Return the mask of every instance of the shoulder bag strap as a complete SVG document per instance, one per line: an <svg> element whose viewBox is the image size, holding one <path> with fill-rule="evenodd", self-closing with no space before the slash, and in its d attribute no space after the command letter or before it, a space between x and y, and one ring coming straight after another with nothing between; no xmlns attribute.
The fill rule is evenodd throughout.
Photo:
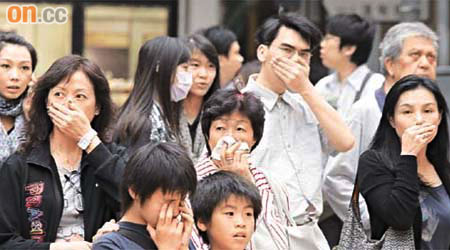
<svg viewBox="0 0 450 250"><path fill-rule="evenodd" d="M358 182L358 173L356 173L354 187L351 199L352 209L355 216L358 222L359 221L361 224L361 218L359 204L359 186L357 180Z"/></svg>
<svg viewBox="0 0 450 250"><path fill-rule="evenodd" d="M373 72L369 70L369 72L368 72L363 80L360 90L356 93L355 98L353 102L354 103L359 100L366 85L368 81L373 74Z"/></svg>

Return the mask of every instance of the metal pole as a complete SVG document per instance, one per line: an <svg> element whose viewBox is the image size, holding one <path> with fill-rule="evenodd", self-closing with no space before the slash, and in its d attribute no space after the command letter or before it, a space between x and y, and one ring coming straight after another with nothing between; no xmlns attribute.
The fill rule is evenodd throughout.
<svg viewBox="0 0 450 250"><path fill-rule="evenodd" d="M449 65L450 60L449 39L449 0L438 0L436 5L437 11L436 9L437 17L437 31L439 38L439 65Z"/></svg>

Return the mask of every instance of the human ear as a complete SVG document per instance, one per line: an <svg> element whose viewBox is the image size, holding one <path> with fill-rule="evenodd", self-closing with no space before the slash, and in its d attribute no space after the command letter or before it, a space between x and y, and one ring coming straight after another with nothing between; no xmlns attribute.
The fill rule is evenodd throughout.
<svg viewBox="0 0 450 250"><path fill-rule="evenodd" d="M128 189L129 196L130 195L134 201L135 200L136 200L138 196L130 186Z"/></svg>
<svg viewBox="0 0 450 250"><path fill-rule="evenodd" d="M257 51L257 57L260 62L265 62L267 57L268 50L268 46L263 44L262 44L258 46Z"/></svg>
<svg viewBox="0 0 450 250"><path fill-rule="evenodd" d="M387 72L390 77L394 78L394 63L392 58L386 58L384 61L384 65Z"/></svg>
<svg viewBox="0 0 450 250"><path fill-rule="evenodd" d="M347 46L343 46L342 50L343 50L345 56L350 57L354 54L357 48L355 45L345 45Z"/></svg>
<svg viewBox="0 0 450 250"><path fill-rule="evenodd" d="M96 108L94 114L95 115L99 115L100 111L101 110L99 106L96 106Z"/></svg>
<svg viewBox="0 0 450 250"><path fill-rule="evenodd" d="M207 231L207 227L208 227L206 223L203 223L205 222L201 219L200 218L197 222L197 228L201 231L205 232Z"/></svg>
<svg viewBox="0 0 450 250"><path fill-rule="evenodd" d="M396 128L395 123L393 117L389 117L389 122L391 126L391 127L395 129Z"/></svg>

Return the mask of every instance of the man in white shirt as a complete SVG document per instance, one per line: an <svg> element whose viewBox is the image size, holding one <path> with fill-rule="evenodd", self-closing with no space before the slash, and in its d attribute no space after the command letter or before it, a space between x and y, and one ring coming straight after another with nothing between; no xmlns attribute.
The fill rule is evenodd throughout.
<svg viewBox="0 0 450 250"><path fill-rule="evenodd" d="M327 23L326 28L326 33L320 44L320 56L324 65L334 72L320 80L315 87L334 108L342 115L344 119L348 118L350 109L353 103L363 96L373 95L375 91L381 87L384 80L384 76L373 72L368 68L366 64L371 52L375 29L374 25L356 14L340 14L330 18ZM327 199L335 196L324 194L324 210L319 224L327 239L331 247L337 245L339 240L342 222L335 214L328 204ZM327 168L334 161L330 160L327 164ZM329 190L329 192L339 192L339 190Z"/></svg>
<svg viewBox="0 0 450 250"><path fill-rule="evenodd" d="M382 75L371 71L366 64L371 52L375 29L371 23L355 14L345 15L340 14L332 17L328 20L326 28L326 33L320 44L320 55L323 65L335 72L321 79L315 86L330 104L341 114L346 118L350 109L351 105L361 97L373 92L381 86L384 79Z"/></svg>
<svg viewBox="0 0 450 250"><path fill-rule="evenodd" d="M302 226L305 240L313 243L316 249L325 249L329 247L316 222L322 211L322 193L321 189L323 168L327 156L330 152L339 151L347 151L353 146L354 138L346 124L337 111L332 108L313 86L309 79L309 67L311 52L320 40L320 33L316 27L304 17L291 13L268 19L259 29L256 35L258 43L257 56L262 65L260 73L251 77L243 92L251 92L260 98L264 105L266 113L263 137L259 145L252 153L251 158L252 164L265 169L268 174L286 186L289 197L289 203L292 214L297 224Z"/></svg>
<svg viewBox="0 0 450 250"><path fill-rule="evenodd" d="M438 41L436 34L429 28L422 23L418 22L411 23L405 22L396 25L390 28L385 35L380 45L380 63L382 71L385 76L385 81L382 86L373 93L362 98L353 105L349 113L349 125L355 137L356 141L355 146L349 151L344 153L340 153L330 159L325 171L323 187L324 195L329 204L338 217L343 221L347 215L347 211L353 190L359 157L363 152L367 150L379 124L386 95L390 89L398 80L407 75L414 74L435 80L436 76ZM370 228L369 212L361 196L360 197L360 208L362 221L366 229Z"/></svg>

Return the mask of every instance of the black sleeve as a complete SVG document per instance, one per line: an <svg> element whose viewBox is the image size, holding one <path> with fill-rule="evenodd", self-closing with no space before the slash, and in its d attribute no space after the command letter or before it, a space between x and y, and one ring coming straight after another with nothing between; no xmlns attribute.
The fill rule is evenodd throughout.
<svg viewBox="0 0 450 250"><path fill-rule="evenodd" d="M419 200L419 183L417 175L417 162L415 156L400 156L399 161L390 169L382 160L377 152L370 150L362 154L359 160L358 173L358 182L361 193L364 197L368 206L370 212L382 220L384 224L398 230L406 230L413 225L416 213L420 205Z"/></svg>
<svg viewBox="0 0 450 250"><path fill-rule="evenodd" d="M111 144L107 145L100 143L91 153L87 155L87 160L90 166L94 167L95 178L100 188L104 190L109 197L115 202L115 206L120 210L120 200L119 189L128 156L125 148L115 144Z"/></svg>
<svg viewBox="0 0 450 250"><path fill-rule="evenodd" d="M22 237L25 229L25 224L26 216L24 211L25 207L23 203L25 194L24 193L23 183L26 176L27 166L24 159L17 155L12 155L3 165L0 171L0 202L0 249L49 249L50 243L39 243L34 240L28 239Z"/></svg>

